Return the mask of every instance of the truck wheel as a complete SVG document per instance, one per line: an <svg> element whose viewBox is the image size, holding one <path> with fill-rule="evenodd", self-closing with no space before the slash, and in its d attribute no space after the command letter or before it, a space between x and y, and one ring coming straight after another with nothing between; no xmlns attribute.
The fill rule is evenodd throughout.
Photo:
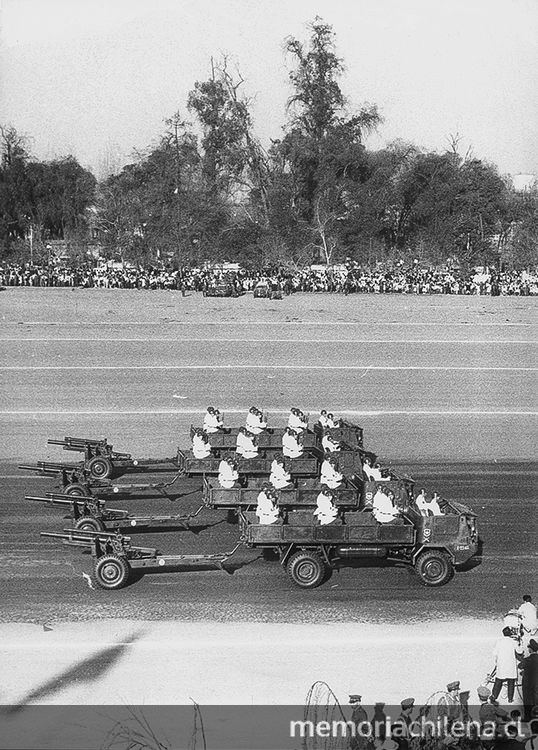
<svg viewBox="0 0 538 750"><path fill-rule="evenodd" d="M454 566L449 556L446 552L434 550L428 550L421 553L416 560L414 568L422 583L427 586L434 587L442 586L450 581L454 574Z"/></svg>
<svg viewBox="0 0 538 750"><path fill-rule="evenodd" d="M78 530L91 531L99 532L105 529L103 522L99 519L92 516L81 516L76 522L74 528Z"/></svg>
<svg viewBox="0 0 538 750"><path fill-rule="evenodd" d="M101 588L109 590L118 589L126 585L130 576L130 567L128 563L124 558L111 554L100 557L96 562L94 570L94 581Z"/></svg>
<svg viewBox="0 0 538 750"><path fill-rule="evenodd" d="M96 479L104 479L108 478L112 475L113 469L112 464L108 458L99 456L96 456L89 461L87 465L87 469L91 476Z"/></svg>
<svg viewBox="0 0 538 750"><path fill-rule="evenodd" d="M314 552L298 551L291 556L287 565L287 571L289 576L294 583L300 587L309 589L314 588L322 584L326 579L327 571L327 567L320 555Z"/></svg>
<svg viewBox="0 0 538 750"><path fill-rule="evenodd" d="M83 497L89 497L91 496L88 491L78 483L72 483L65 486L63 490L63 494L72 496Z"/></svg>

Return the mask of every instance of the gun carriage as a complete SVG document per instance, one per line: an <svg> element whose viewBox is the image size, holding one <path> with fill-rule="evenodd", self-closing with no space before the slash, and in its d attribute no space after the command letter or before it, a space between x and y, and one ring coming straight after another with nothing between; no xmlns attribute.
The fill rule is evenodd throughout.
<svg viewBox="0 0 538 750"><path fill-rule="evenodd" d="M175 528L190 529L190 522L204 509L202 504L195 512L188 514L171 514L159 515L155 514L139 515L132 515L126 510L106 507L106 500L90 497L67 497L59 493L50 492L43 496L27 495L26 499L31 501L38 502L61 508L69 511L69 515L64 517L72 519L74 530L86 530L101 531L105 530L130 528L164 530Z"/></svg>

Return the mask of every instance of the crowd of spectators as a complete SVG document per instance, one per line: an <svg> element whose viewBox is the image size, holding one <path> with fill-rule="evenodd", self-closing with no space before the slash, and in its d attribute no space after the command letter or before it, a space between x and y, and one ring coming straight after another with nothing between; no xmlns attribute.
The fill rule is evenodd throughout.
<svg viewBox="0 0 538 750"><path fill-rule="evenodd" d="M538 643L534 636L538 630L537 610L530 595L523 595L523 604L504 615L502 631L494 646L494 668L483 683L474 691L461 691L459 680L447 684L445 689L435 692L422 707L417 706L413 697L403 699L399 706L387 706L383 703L376 703L372 713L361 705L362 695L349 695L349 702L352 706L351 724L358 730L350 739L349 750L445 750L449 747L465 750L535 750L538 746ZM504 705L500 705L500 694L504 683L507 689ZM522 672L520 688L516 696L517 672Z"/></svg>
<svg viewBox="0 0 538 750"><path fill-rule="evenodd" d="M271 286L280 288L285 294L297 292L374 293L481 295L501 296L510 295L524 296L538 295L538 272L473 269L467 273L451 269L426 269L414 265L408 269L398 267L390 269L366 269L355 265L331 267L316 266L294 271L274 268L255 271L240 269L231 272L218 267L144 268L116 264L91 267L41 266L26 264L7 264L0 267L0 286L63 287L141 289L158 289L203 292L222 280L230 281L237 293L251 292L260 282L268 281Z"/></svg>

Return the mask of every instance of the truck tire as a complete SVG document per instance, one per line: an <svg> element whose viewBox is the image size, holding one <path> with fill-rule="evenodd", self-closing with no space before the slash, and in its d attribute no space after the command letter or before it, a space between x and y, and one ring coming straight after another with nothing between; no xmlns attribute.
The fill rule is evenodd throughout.
<svg viewBox="0 0 538 750"><path fill-rule="evenodd" d="M454 567L449 555L445 552L440 550L426 550L419 555L414 565L415 571L423 584L430 587L436 587L444 585L450 581L454 574Z"/></svg>
<svg viewBox="0 0 538 750"><path fill-rule="evenodd" d="M82 516L75 522L74 528L78 530L91 531L99 532L105 529L104 523L99 519L92 516Z"/></svg>
<svg viewBox="0 0 538 750"><path fill-rule="evenodd" d="M305 551L298 551L291 556L287 565L287 571L290 578L294 583L302 588L311 589L321 585L327 578L327 565L318 553Z"/></svg>
<svg viewBox="0 0 538 750"><path fill-rule="evenodd" d="M77 483L72 483L65 486L63 490L63 494L72 496L83 497L92 497L89 493L84 487Z"/></svg>
<svg viewBox="0 0 538 750"><path fill-rule="evenodd" d="M108 478L112 475L113 471L112 463L108 458L100 456L96 456L89 461L87 465L87 469L91 476L96 479L104 479Z"/></svg>
<svg viewBox="0 0 538 750"><path fill-rule="evenodd" d="M126 559L112 554L101 556L96 562L94 570L93 579L98 587L108 590L112 590L121 588L127 584L130 576L130 567Z"/></svg>

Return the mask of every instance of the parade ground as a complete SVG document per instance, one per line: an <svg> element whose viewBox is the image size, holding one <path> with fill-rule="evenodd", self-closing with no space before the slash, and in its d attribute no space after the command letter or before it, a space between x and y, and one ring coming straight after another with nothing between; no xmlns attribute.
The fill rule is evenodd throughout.
<svg viewBox="0 0 538 750"><path fill-rule="evenodd" d="M461 686L474 691L491 665L491 652L505 612L533 590L538 570L536 549L537 443L537 300L519 297L300 294L273 301L251 297L223 299L161 291L10 288L0 294L1 333L0 458L2 545L0 561L3 703L185 703L189 701L262 703L301 702L314 679L327 680L340 694L362 691L368 701L399 700L415 690L418 702L452 679L469 680ZM91 558L38 534L59 530L67 523L61 511L26 501L24 496L52 490L53 481L21 472L19 463L78 459L46 441L67 436L106 438L117 449L141 458L173 456L178 446L188 449L190 425L200 423L207 405L220 408L227 426L241 425L250 405L264 409L272 426L284 426L290 407L300 407L314 422L322 407L363 426L365 447L377 453L382 464L413 476L419 486L474 508L483 545L482 557L440 589L427 589L405 568L383 567L344 569L312 592L295 587L277 563L264 561L256 551L240 550L228 572L201 569L147 576L120 591L98 591L90 585ZM170 554L224 552L234 547L238 533L221 512L203 511L194 530L139 535L135 541ZM200 481L185 478L173 485L173 501L159 497L118 500L117 507L158 513L190 511L200 504ZM68 680L61 677L92 657L100 667L92 677ZM123 647L109 665L105 653L119 644ZM288 671L280 689L277 675Z"/></svg>

